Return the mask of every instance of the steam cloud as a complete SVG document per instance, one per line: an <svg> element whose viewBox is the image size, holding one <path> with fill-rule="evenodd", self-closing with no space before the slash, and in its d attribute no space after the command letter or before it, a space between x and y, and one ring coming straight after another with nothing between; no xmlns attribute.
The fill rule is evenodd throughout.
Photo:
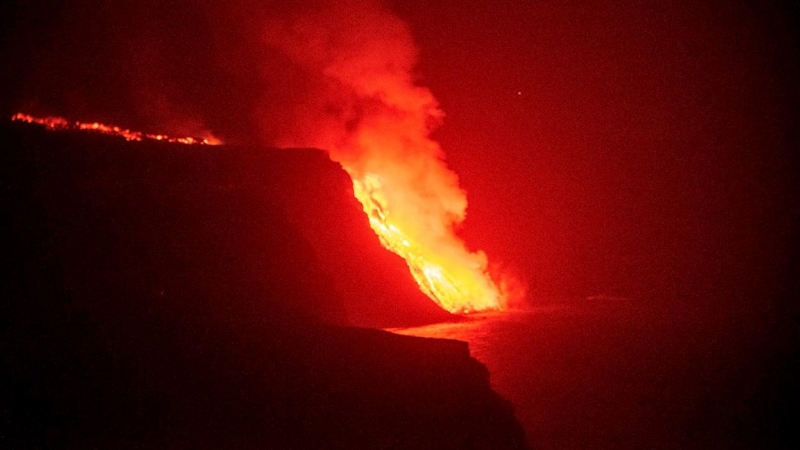
<svg viewBox="0 0 800 450"><path fill-rule="evenodd" d="M295 147L315 147L329 150L332 159L339 162L356 178L369 174L379 174L387 188L388 202L394 206L393 212L406 225L414 223L419 228L412 233L438 247L446 248L453 244L452 227L465 219L467 203L465 193L459 188L457 176L443 163L444 155L438 143L430 139L430 133L441 121L443 114L433 94L426 88L416 85L414 69L419 54L408 26L377 1L351 2L330 2L292 21L276 24L267 32L267 42L284 52L311 75L312 85L309 95L295 111L294 121L279 138L279 145Z"/></svg>
<svg viewBox="0 0 800 450"><path fill-rule="evenodd" d="M279 139L280 144L288 146L310 146L329 150L333 159L358 172L379 170L384 173L393 167L403 167L403 173L410 169L412 175L399 174L440 199L448 214L458 220L463 219L466 205L463 193L457 186L457 178L442 162L443 154L438 144L428 138L432 129L439 124L443 114L430 90L415 85L414 69L418 53L407 25L376 1L361 2L334 2L268 32L267 41L283 51L315 77L310 94L296 112L294 124Z"/></svg>

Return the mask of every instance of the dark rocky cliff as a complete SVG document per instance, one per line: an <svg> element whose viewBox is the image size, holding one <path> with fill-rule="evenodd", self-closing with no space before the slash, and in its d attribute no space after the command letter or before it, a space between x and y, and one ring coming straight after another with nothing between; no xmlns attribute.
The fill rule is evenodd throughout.
<svg viewBox="0 0 800 450"><path fill-rule="evenodd" d="M320 153L180 146L152 142L132 143L106 136L46 132L34 126L7 123L0 126L3 271L0 348L4 381L0 390L0 447L10 448L524 448L524 437L508 403L491 391L486 369L471 357L465 343L396 336L382 331L345 326L349 317L360 323L387 321L386 326L438 318L417 293L388 320L379 315L410 286L391 279L404 279L402 263L380 249L348 190L348 178Z"/></svg>

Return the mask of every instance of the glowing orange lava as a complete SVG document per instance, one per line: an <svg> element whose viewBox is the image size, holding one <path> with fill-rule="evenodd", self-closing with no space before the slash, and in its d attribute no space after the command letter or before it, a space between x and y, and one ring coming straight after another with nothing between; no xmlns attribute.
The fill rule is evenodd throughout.
<svg viewBox="0 0 800 450"><path fill-rule="evenodd" d="M459 239L450 230L432 240L419 233L421 222L426 222L424 217L401 217L393 213L384 179L377 174L367 174L362 177L353 177L354 191L356 197L361 203L369 219L370 226L379 237L383 246L405 259L413 277L423 292L443 309L452 313L464 314L483 311L500 310L505 308L505 297L486 271L486 257L482 252L470 253Z"/></svg>
<svg viewBox="0 0 800 450"><path fill-rule="evenodd" d="M148 134L137 131L133 131L115 126L106 125L98 122L88 123L75 121L71 122L61 117L36 117L22 113L17 113L11 117L11 121L20 121L42 125L51 130L81 130L101 133L110 135L119 136L129 141L141 141L145 139L184 144L217 145L223 144L220 140L212 136L204 138L186 137L176 138L161 134Z"/></svg>

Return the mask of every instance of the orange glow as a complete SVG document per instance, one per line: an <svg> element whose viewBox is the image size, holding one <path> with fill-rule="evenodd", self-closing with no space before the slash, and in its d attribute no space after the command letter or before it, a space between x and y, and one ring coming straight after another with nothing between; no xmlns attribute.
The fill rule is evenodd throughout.
<svg viewBox="0 0 800 450"><path fill-rule="evenodd" d="M214 136L208 136L204 138L186 137L182 137L176 138L161 134L148 134L137 131L133 131L115 126L111 126L96 122L91 123L77 122L70 122L61 117L44 117L40 118L22 113L17 113L11 117L11 121L20 121L42 125L51 130L81 130L101 133L110 135L119 136L129 141L141 141L145 139L185 144L214 145L219 145L223 143Z"/></svg>
<svg viewBox="0 0 800 450"><path fill-rule="evenodd" d="M332 160L339 162L352 178L354 191L382 245L404 259L421 290L445 311L462 314L506 309L508 294L504 275L497 283L489 273L484 252L471 252L455 231L466 219L467 200L465 191L460 188L457 174L446 165L444 149L430 137L445 115L432 92L419 84L415 68L419 53L407 24L377 2L329 2L330 6L269 30L268 40L302 68L313 82L308 84L310 91L294 112L294 122L281 131L280 145L288 147L313 147L327 150Z"/></svg>
<svg viewBox="0 0 800 450"><path fill-rule="evenodd" d="M500 310L505 308L505 297L486 271L486 257L482 252L474 253L469 252L451 230L430 240L423 224L432 218L412 215L404 218L392 212L391 198L403 197L402 192L395 191L393 195L386 195L391 186L384 185L387 181L377 174L368 174L353 178L355 196L361 203L369 219L370 226L379 237L383 246L405 259L413 277L423 292L442 308L452 313L466 314L481 311Z"/></svg>

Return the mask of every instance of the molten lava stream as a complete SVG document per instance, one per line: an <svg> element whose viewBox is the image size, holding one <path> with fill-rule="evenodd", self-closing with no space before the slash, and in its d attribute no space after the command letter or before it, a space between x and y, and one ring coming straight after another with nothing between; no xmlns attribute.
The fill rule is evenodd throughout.
<svg viewBox="0 0 800 450"><path fill-rule="evenodd" d="M385 187L380 176L368 174L361 177L353 176L354 194L361 203L369 219L370 226L379 237L383 246L404 259L421 290L439 306L449 312L464 314L485 311L495 311L505 309L505 296L487 273L485 256L481 253L470 253L452 232L433 241L418 233L410 233L403 230L420 230L420 224L403 224L399 218L393 216L384 191Z"/></svg>

